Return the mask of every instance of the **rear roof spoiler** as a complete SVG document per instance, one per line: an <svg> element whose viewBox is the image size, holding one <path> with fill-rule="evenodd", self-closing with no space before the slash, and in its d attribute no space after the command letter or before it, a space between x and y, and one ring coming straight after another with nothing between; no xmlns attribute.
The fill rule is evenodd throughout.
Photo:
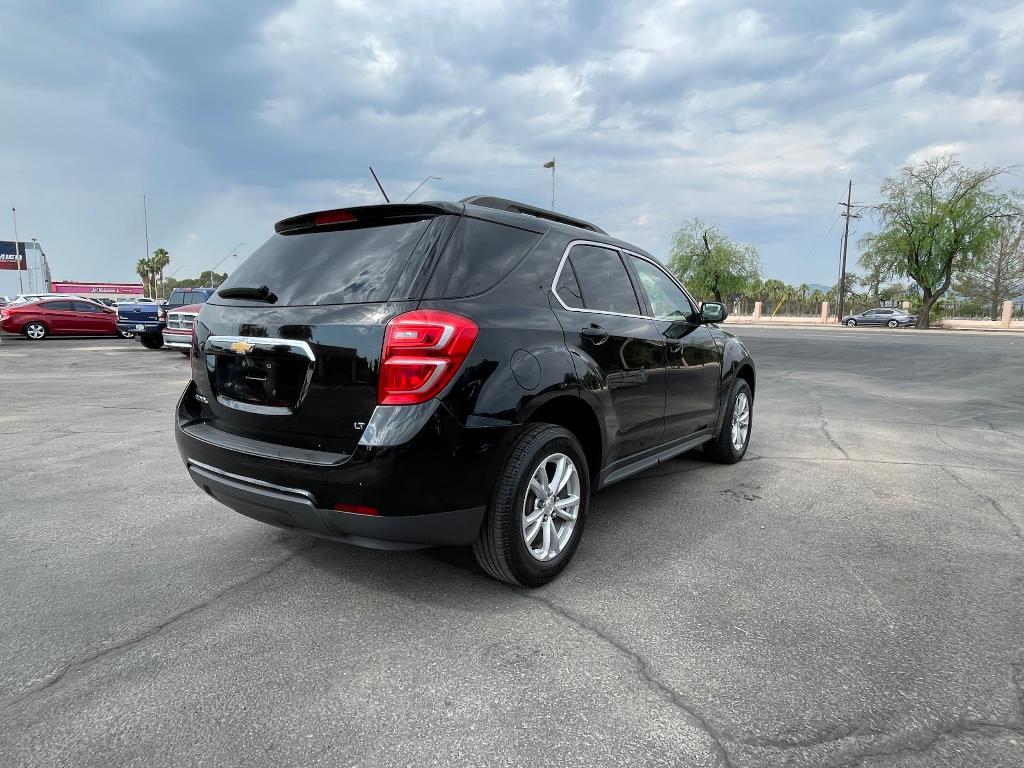
<svg viewBox="0 0 1024 768"><path fill-rule="evenodd" d="M604 230L593 224L584 220L511 200L497 197L480 195L464 198L459 202L463 203L515 213L530 215L542 219L567 225L607 235Z"/></svg>
<svg viewBox="0 0 1024 768"><path fill-rule="evenodd" d="M463 212L463 206L451 203L438 202L409 204L397 203L350 207L313 212L287 218L277 222L274 228L279 235L295 231L336 224L403 219L444 214L457 214Z"/></svg>

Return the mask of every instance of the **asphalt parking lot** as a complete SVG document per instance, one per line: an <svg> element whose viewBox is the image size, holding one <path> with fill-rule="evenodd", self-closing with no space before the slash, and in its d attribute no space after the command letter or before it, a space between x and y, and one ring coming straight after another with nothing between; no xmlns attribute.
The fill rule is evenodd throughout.
<svg viewBox="0 0 1024 768"><path fill-rule="evenodd" d="M907 334L882 330L766 330L740 329L760 368L748 459L730 468L681 457L597 495L580 553L560 579L539 591L516 591L481 576L459 552L380 552L345 547L260 525L216 504L193 486L178 457L171 432L173 403L189 377L185 358L116 339L28 342L8 337L0 352L0 579L0 766L176 766L183 765L406 766L1021 766L1024 749L1024 337L980 334Z"/></svg>

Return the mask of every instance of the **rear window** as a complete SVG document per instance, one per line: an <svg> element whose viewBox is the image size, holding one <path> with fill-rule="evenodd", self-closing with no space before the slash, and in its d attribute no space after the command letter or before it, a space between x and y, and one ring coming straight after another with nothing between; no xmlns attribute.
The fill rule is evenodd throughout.
<svg viewBox="0 0 1024 768"><path fill-rule="evenodd" d="M290 235L276 235L250 256L223 284L221 288L267 286L278 298L276 306L340 304L388 301L408 261L430 225L431 219L427 218L378 226ZM223 301L218 295L213 302Z"/></svg>
<svg viewBox="0 0 1024 768"><path fill-rule="evenodd" d="M426 290L425 298L456 298L480 294L494 287L514 269L542 236L537 233L489 221L463 216L449 241Z"/></svg>

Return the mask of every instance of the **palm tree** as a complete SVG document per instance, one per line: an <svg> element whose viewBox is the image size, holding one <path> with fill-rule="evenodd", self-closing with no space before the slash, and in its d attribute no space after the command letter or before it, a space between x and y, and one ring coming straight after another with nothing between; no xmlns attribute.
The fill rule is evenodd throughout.
<svg viewBox="0 0 1024 768"><path fill-rule="evenodd" d="M153 275L152 260L147 258L142 258L137 261L136 268L136 272L140 277L147 291L149 290L151 281Z"/></svg>
<svg viewBox="0 0 1024 768"><path fill-rule="evenodd" d="M150 262L153 272L154 280L157 274L159 274L161 293L164 293L164 276L163 278L164 269L170 264L170 257L169 252L162 248L159 248L154 251ZM154 286L154 294L156 290Z"/></svg>

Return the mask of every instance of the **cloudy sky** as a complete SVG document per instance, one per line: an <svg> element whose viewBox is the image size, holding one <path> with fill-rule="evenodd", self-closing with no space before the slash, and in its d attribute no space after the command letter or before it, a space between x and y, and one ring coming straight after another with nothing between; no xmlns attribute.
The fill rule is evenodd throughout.
<svg viewBox="0 0 1024 768"><path fill-rule="evenodd" d="M300 212L378 200L366 166L373 163L392 197L405 197L427 174L443 177L420 190L420 199L454 199L483 192L548 206L551 176L540 164L557 157L557 206L665 258L673 230L695 215L760 249L766 273L791 282L835 282L839 227L836 204L852 177L856 201L874 201L880 180L906 163L951 150L969 164L1014 165L1024 160L1024 3L779 0L757 4L716 0L686 2L567 0L441 2L434 0L79 1L7 0L0 7L0 198L18 209L19 235L41 239L57 279L132 280L135 261L145 253L141 195L148 195L151 248L166 247L180 278L210 267L240 242L243 256L269 237L274 220ZM13 239L9 213L0 220L0 239ZM11 292L11 273L0 273L0 293ZM1019 174L1005 182L1024 187Z"/></svg>

